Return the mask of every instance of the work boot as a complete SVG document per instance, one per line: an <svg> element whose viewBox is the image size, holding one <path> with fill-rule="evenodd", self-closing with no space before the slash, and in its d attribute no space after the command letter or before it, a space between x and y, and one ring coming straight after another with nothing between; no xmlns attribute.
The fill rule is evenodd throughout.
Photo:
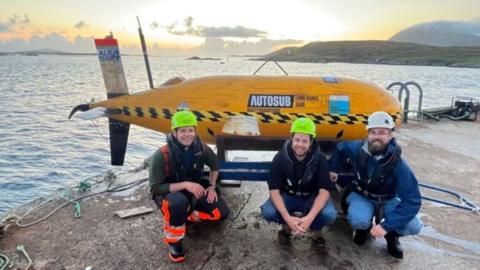
<svg viewBox="0 0 480 270"><path fill-rule="evenodd" d="M389 254L396 258L402 259L404 254L403 249L401 246L399 239L400 235L397 232L393 231L389 233L388 233L384 236L386 240L387 244L387 249Z"/></svg>
<svg viewBox="0 0 480 270"><path fill-rule="evenodd" d="M285 225L283 225L281 229L278 232L278 241L281 246L285 246L286 247L291 245L291 230Z"/></svg>
<svg viewBox="0 0 480 270"><path fill-rule="evenodd" d="M183 246L183 240L180 240L179 242L173 243L168 244L169 250L169 254L168 254L171 261L178 263L183 262L185 259L185 254Z"/></svg>
<svg viewBox="0 0 480 270"><path fill-rule="evenodd" d="M191 222L187 220L185 224L185 234L188 235L192 235L195 230L195 223Z"/></svg>
<svg viewBox="0 0 480 270"><path fill-rule="evenodd" d="M357 229L353 231L353 237L352 235L353 242L357 244L358 245L363 245L367 239L369 234L369 230L363 230Z"/></svg>

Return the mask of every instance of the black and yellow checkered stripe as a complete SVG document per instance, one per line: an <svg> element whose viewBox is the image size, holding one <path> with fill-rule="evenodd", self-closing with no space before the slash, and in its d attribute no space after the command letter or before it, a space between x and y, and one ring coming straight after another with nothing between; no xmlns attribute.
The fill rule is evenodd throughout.
<svg viewBox="0 0 480 270"><path fill-rule="evenodd" d="M255 117L260 123L277 123L286 124L291 122L298 118L305 117L312 119L317 124L344 125L367 124L368 114L328 114L306 113L290 113L268 112L241 112L219 111L199 111L193 110L192 112L195 114L199 122L219 122L224 121L230 117L235 116L248 116ZM114 110L116 112L127 116L134 117L158 119L165 119L170 120L176 111L167 108L141 107L124 106L123 108ZM392 114L393 119L395 120L401 116L401 112L397 112L396 114Z"/></svg>

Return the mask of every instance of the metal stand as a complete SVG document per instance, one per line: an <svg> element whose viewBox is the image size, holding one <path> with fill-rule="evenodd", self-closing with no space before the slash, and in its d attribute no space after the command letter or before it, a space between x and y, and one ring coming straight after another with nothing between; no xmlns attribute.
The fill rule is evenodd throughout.
<svg viewBox="0 0 480 270"><path fill-rule="evenodd" d="M255 136L217 136L216 138L217 154L219 161L226 161L226 151L231 150L245 150L268 151L276 151L280 150L283 145L288 138L265 137Z"/></svg>

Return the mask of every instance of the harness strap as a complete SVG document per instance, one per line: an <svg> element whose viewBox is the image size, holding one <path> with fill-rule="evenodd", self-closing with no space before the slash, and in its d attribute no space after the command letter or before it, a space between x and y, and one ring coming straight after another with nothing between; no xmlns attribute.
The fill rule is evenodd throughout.
<svg viewBox="0 0 480 270"><path fill-rule="evenodd" d="M169 155L169 149L168 145L165 145L161 147L160 150L163 155L164 165L164 173L166 178L170 176L170 172Z"/></svg>
<svg viewBox="0 0 480 270"><path fill-rule="evenodd" d="M378 194L372 193L365 189L363 189L359 184L358 186L358 182L354 181L353 183L356 190L357 191L370 199L378 201L380 203L384 202L394 197L394 194Z"/></svg>
<svg viewBox="0 0 480 270"><path fill-rule="evenodd" d="M292 189L287 189L286 191L291 195L293 195L299 197L306 197L312 194L313 193L308 192L304 192L296 191Z"/></svg>

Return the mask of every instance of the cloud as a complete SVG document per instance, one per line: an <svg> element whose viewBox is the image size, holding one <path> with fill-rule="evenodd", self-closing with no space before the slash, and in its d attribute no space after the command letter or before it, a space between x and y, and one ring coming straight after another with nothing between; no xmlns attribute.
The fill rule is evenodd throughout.
<svg viewBox="0 0 480 270"><path fill-rule="evenodd" d="M29 17L25 14L24 13L23 17L19 15L14 15L8 19L8 23L10 23L12 25L23 24L25 25L30 24L31 21L30 21Z"/></svg>
<svg viewBox="0 0 480 270"><path fill-rule="evenodd" d="M89 25L87 24L82 20L83 21L79 21L76 25L75 23L74 28L76 28L80 30L81 29L87 28Z"/></svg>
<svg viewBox="0 0 480 270"><path fill-rule="evenodd" d="M206 38L204 44L203 44L196 48L196 51L202 54L213 55L262 55L270 53L276 49L282 47L299 45L303 43L303 40L283 39L284 40L261 39L257 42L249 41L244 41L238 42L236 41L226 40L219 38Z"/></svg>
<svg viewBox="0 0 480 270"><path fill-rule="evenodd" d="M193 55L208 56L243 55L264 55L270 53L276 49L283 47L300 45L304 41L290 39L274 40L263 38L256 41L245 40L241 41L226 40L218 37L207 37L203 43L197 46L187 48L181 45L174 47L170 44L155 43L148 48L149 55L168 55L189 56ZM38 34L27 40L18 38L2 42L0 40L0 52L11 52L50 49L67 52L92 53L96 52L92 36L78 36L72 39L67 38L67 33L55 32L47 34ZM141 54L141 49L134 44L129 46L121 46L121 52L127 54Z"/></svg>
<svg viewBox="0 0 480 270"><path fill-rule="evenodd" d="M193 17L190 16L184 19L184 26L185 30L177 30L178 26L178 22L175 22L170 25L166 26L167 32L174 35L183 35L200 36L200 33L193 26L192 28L193 22Z"/></svg>
<svg viewBox="0 0 480 270"><path fill-rule="evenodd" d="M156 42L148 47L148 54L154 56L191 56L195 55L205 57L209 56L214 57L223 57L229 55L265 55L283 47L292 46L299 46L304 44L303 40L285 39L280 40L262 39L255 41L247 41L247 40L239 42L237 41L225 40L221 38L205 38L204 43L194 47L174 46ZM122 46L121 52L127 54L141 54L141 49L136 46Z"/></svg>
<svg viewBox="0 0 480 270"><path fill-rule="evenodd" d="M227 27L207 27L201 28L202 30L201 31L204 37L234 37L245 38L254 37L265 38L267 34L267 32L255 29L242 27L243 26L236 26L235 28Z"/></svg>
<svg viewBox="0 0 480 270"><path fill-rule="evenodd" d="M8 32L12 30L15 26L22 26L29 25L31 22L29 18L25 13L23 16L23 17L19 15L15 14L7 19L5 22L0 21L0 32Z"/></svg>
<svg viewBox="0 0 480 270"><path fill-rule="evenodd" d="M63 35L59 33L54 32L43 36L39 35L33 36L30 40L16 39L12 39L4 42L0 42L0 51L5 52L25 51L30 50L50 49L67 52L72 52L91 53L95 52L95 49L93 41L93 37L87 37L77 36L71 41Z"/></svg>
<svg viewBox="0 0 480 270"><path fill-rule="evenodd" d="M176 35L186 35L202 37L211 38L217 37L219 38L223 37L246 38L264 38L268 35L266 31L259 30L251 28L247 28L242 26L230 27L223 26L221 27L211 27L203 26L199 25L194 27L193 22L193 17L189 16L184 21L183 27L178 28L178 23L174 23L166 27L167 31L171 34Z"/></svg>
<svg viewBox="0 0 480 270"><path fill-rule="evenodd" d="M153 30L157 29L159 26L158 22L154 21L150 24L150 28Z"/></svg>

